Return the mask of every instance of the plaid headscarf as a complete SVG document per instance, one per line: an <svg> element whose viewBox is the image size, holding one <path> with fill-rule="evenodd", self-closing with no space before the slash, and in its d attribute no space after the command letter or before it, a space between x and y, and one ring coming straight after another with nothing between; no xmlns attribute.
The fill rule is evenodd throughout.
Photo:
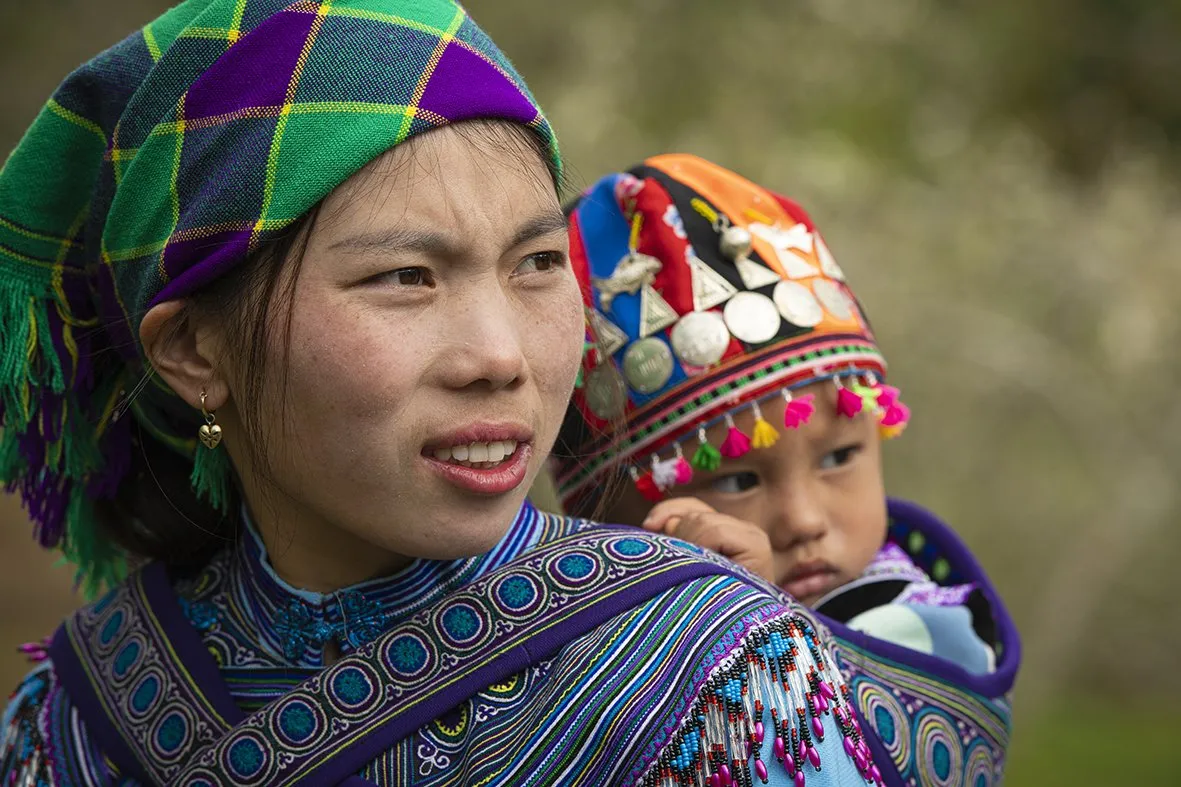
<svg viewBox="0 0 1181 787"><path fill-rule="evenodd" d="M568 508L593 501L606 475L627 468L642 495L655 502L691 480L693 470L716 470L727 460L774 444L780 431L761 416L759 402L778 395L788 400L783 428L798 428L812 416L812 398L790 392L827 379L838 388L838 412L851 417L864 413L877 417L882 437L896 436L910 417L895 388L883 384L887 367L864 311L809 216L798 204L713 163L692 155L670 154L653 157L627 172L608 175L588 189L571 209L571 259L583 290L590 339L584 359L582 383L575 393L562 430L556 476L559 495ZM749 436L734 426L733 413L752 408L756 426ZM720 446L710 445L703 431L718 423L730 425Z"/></svg>
<svg viewBox="0 0 1181 787"><path fill-rule="evenodd" d="M93 500L113 496L129 467L132 442L127 407L146 433L207 466L194 472L195 485L217 505L228 473L224 450L197 449L198 417L156 377L148 380L138 326L151 306L190 294L229 272L260 245L290 226L363 165L417 133L467 119L502 119L531 127L547 145L555 168L560 167L555 137L523 80L485 34L453 0L188 0L75 71L55 92L0 173L0 478L21 491L43 547L62 547L92 589L119 576L120 555L95 532Z"/></svg>

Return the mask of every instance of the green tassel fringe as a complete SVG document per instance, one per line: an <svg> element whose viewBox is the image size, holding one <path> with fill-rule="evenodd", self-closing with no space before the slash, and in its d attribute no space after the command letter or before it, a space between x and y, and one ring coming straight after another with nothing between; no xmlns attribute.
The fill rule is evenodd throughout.
<svg viewBox="0 0 1181 787"><path fill-rule="evenodd" d="M32 387L45 387L58 395L65 391L65 376L61 361L54 349L47 310L53 306L49 274L41 269L11 267L5 270L5 279L0 285L0 325L5 326L0 341L0 397L3 401L5 428L23 432L36 414L31 411L36 399Z"/></svg>
<svg viewBox="0 0 1181 787"><path fill-rule="evenodd" d="M22 476L27 469L27 463L20 453L17 434L13 429L5 430L0 440L0 481L6 484L14 482Z"/></svg>
<svg viewBox="0 0 1181 787"><path fill-rule="evenodd" d="M197 495L223 514L229 514L232 471L232 466L227 452L222 444L211 450L198 443L194 457L191 484Z"/></svg>
<svg viewBox="0 0 1181 787"><path fill-rule="evenodd" d="M62 551L65 560L75 565L75 579L86 601L92 601L106 589L113 588L125 578L127 573L126 555L121 549L102 536L95 514L93 501L87 498L80 486L76 484L70 500L67 516L67 528Z"/></svg>
<svg viewBox="0 0 1181 787"><path fill-rule="evenodd" d="M99 448L99 439L95 432L95 427L74 402L72 395L66 408L66 420L62 428L61 449L61 462L58 467L64 467L63 474L70 478L81 479L100 469L105 461Z"/></svg>
<svg viewBox="0 0 1181 787"><path fill-rule="evenodd" d="M717 470L721 463L721 454L719 450L711 445L707 442L703 442L699 446L690 461L691 466L695 469L703 471L713 471Z"/></svg>

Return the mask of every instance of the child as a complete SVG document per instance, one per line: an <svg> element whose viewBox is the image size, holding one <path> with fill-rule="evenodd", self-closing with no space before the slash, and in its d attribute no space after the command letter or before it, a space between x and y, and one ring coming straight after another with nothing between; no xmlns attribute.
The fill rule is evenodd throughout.
<svg viewBox="0 0 1181 787"><path fill-rule="evenodd" d="M837 635L839 661L855 689L858 709L877 733L888 765L887 784L976 784L1000 781L1009 727L1008 697L1019 661L1018 635L994 588L958 537L930 514L911 504L885 499L879 443L902 432L910 416L896 389L885 384L886 366L864 313L819 234L801 207L705 160L685 155L663 155L596 183L571 210L572 256L583 285L591 336L580 386L568 412L557 471L558 490L568 510L583 515L598 506L607 519L659 531L708 547L736 561L819 612ZM617 497L603 488L622 475L630 481Z"/></svg>

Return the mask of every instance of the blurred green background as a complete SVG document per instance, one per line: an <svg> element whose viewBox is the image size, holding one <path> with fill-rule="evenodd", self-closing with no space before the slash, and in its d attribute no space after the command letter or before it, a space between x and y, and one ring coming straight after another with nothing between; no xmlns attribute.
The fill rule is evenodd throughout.
<svg viewBox="0 0 1181 787"><path fill-rule="evenodd" d="M1009 787L1082 784L1181 785L1181 533L1177 470L1181 463L1181 223L1176 178L1181 146L1181 2L1166 0L648 0L561 3L538 0L468 0L466 6L517 63L559 130L577 187L653 153L679 151L702 154L798 200L810 210L865 304L915 417L905 437L886 448L891 493L920 500L956 525L994 575L1024 634L1027 656L1018 692ZM10 149L53 87L71 68L167 7L151 0L0 0L0 148ZM69 572L32 548L19 506L9 499L0 516L0 642L41 638L74 605ZM16 652L0 652L0 684L13 685L26 667Z"/></svg>

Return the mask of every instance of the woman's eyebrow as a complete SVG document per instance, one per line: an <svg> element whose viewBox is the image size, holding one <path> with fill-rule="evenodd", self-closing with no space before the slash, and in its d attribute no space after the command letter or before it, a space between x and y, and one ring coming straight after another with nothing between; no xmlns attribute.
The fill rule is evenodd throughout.
<svg viewBox="0 0 1181 787"><path fill-rule="evenodd" d="M568 221L562 212L554 210L546 212L532 217L523 222L516 231L507 248L514 248L537 238L559 232L566 232L568 228Z"/></svg>
<svg viewBox="0 0 1181 787"><path fill-rule="evenodd" d="M329 251L342 250L364 253L378 252L382 253L415 252L441 258L461 256L463 250L441 233L429 231L394 227L388 229L354 235L337 240L329 246ZM567 221L562 213L554 211L534 216L524 221L516 230L506 248L514 248L539 237L567 230Z"/></svg>
<svg viewBox="0 0 1181 787"><path fill-rule="evenodd" d="M364 253L371 252L418 252L434 256L456 256L459 250L442 234L434 232L401 228L388 229L346 237L336 241L329 246L329 250L344 250Z"/></svg>

